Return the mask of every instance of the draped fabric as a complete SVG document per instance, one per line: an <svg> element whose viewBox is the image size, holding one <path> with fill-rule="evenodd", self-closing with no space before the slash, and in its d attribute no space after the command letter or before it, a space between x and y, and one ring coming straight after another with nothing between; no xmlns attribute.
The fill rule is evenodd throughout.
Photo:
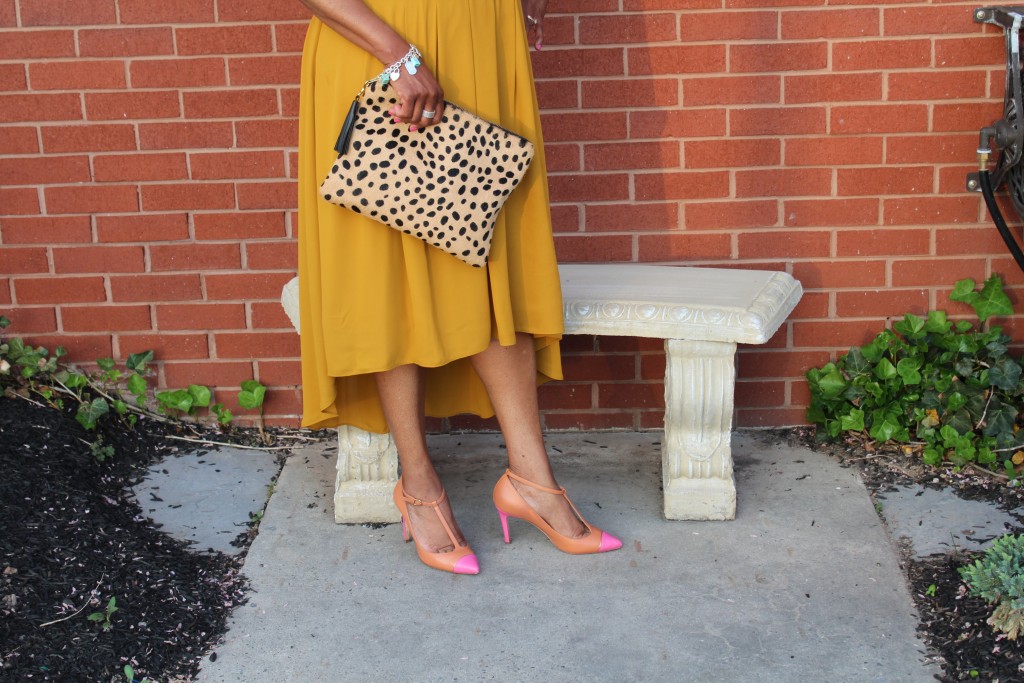
<svg viewBox="0 0 1024 683"><path fill-rule="evenodd" d="M347 424L372 432L387 432L372 373L411 363L425 367L426 414L439 418L467 412L489 418L494 410L468 358L497 340L504 345L514 345L517 331L533 334L539 382L561 378L559 343L562 333L561 295L552 237L541 128L520 0L367 0L365 4L419 50L444 89L445 98L537 143L535 162L498 216L488 266L476 269L416 239L320 199L318 187L337 157L333 147L352 99L364 81L379 74L384 65L314 18L309 26L303 53L300 100L299 183L299 265L304 427L321 428Z"/></svg>

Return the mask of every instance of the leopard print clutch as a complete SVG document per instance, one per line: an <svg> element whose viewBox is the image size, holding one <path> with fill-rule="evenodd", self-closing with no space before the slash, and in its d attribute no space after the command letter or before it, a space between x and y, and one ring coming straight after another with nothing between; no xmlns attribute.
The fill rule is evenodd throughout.
<svg viewBox="0 0 1024 683"><path fill-rule="evenodd" d="M477 268L486 263L495 221L506 200L521 181L536 153L533 143L447 101L440 123L412 133L405 124L395 123L388 112L397 100L374 81L353 103L336 149L340 154L320 188L324 199L415 237Z"/></svg>

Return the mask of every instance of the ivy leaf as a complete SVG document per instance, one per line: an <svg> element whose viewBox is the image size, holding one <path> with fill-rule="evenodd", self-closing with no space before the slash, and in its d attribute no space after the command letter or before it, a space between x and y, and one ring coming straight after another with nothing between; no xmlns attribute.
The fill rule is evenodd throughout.
<svg viewBox="0 0 1024 683"><path fill-rule="evenodd" d="M266 391L266 387L256 380L249 380L241 383L241 391L238 396L239 405L247 409L254 409L262 406ZM837 370L834 373L845 386L845 381Z"/></svg>
<svg viewBox="0 0 1024 683"><path fill-rule="evenodd" d="M126 367L131 370L138 373L143 374L146 368L146 364L152 361L155 353L151 350L140 353L130 354L126 362Z"/></svg>
<svg viewBox="0 0 1024 683"><path fill-rule="evenodd" d="M869 433L872 438L878 441L883 442L888 441L894 437L900 429L900 425L894 415L890 412L882 410L878 410L873 413L872 427Z"/></svg>
<svg viewBox="0 0 1024 683"><path fill-rule="evenodd" d="M896 369L888 358L884 358L875 365L874 373L878 378L884 380L893 378L898 374Z"/></svg>
<svg viewBox="0 0 1024 683"><path fill-rule="evenodd" d="M113 369L115 365L114 359L110 358L101 358L96 361L100 369L105 371L109 371Z"/></svg>
<svg viewBox="0 0 1024 683"><path fill-rule="evenodd" d="M924 330L925 324L925 320L918 316L907 313L902 321L897 322L893 325L893 329L908 338L913 338L917 336Z"/></svg>
<svg viewBox="0 0 1024 683"><path fill-rule="evenodd" d="M192 409L193 401L192 395L187 390L178 390L174 391L157 392L156 397L162 407L169 408L187 413Z"/></svg>
<svg viewBox="0 0 1024 683"><path fill-rule="evenodd" d="M921 383L921 375L919 371L920 361L914 358L903 358L897 364L896 368L905 385L915 385Z"/></svg>
<svg viewBox="0 0 1024 683"><path fill-rule="evenodd" d="M137 397L143 396L147 389L147 381L140 375L133 373L127 382L127 387L130 393Z"/></svg>
<svg viewBox="0 0 1024 683"><path fill-rule="evenodd" d="M1021 367L1019 363L1008 356L1003 355L989 368L988 380L991 385L1007 391L1012 391L1016 386L1021 376Z"/></svg>
<svg viewBox="0 0 1024 683"><path fill-rule="evenodd" d="M986 436L995 436L1001 433L1008 433L1012 435L1015 421L1019 411L1011 405L1002 403L996 399L993 399L986 416L982 433Z"/></svg>
<svg viewBox="0 0 1024 683"><path fill-rule="evenodd" d="M981 322L985 322L989 317L1013 315L1012 303L1004 291L1001 279L998 275L993 275L984 282L978 303L973 305Z"/></svg>
<svg viewBox="0 0 1024 683"><path fill-rule="evenodd" d="M840 417L840 426L842 431L852 431L859 432L865 430L865 415L863 410L859 409L854 409L847 415Z"/></svg>
<svg viewBox="0 0 1024 683"><path fill-rule="evenodd" d="M109 406L106 400L102 398L97 398L90 402L86 402L80 405L76 415L76 420L87 430L95 429L100 419L109 412Z"/></svg>
<svg viewBox="0 0 1024 683"><path fill-rule="evenodd" d="M954 362L954 370L958 376L966 377L972 374L975 362L972 357L963 357Z"/></svg>
<svg viewBox="0 0 1024 683"><path fill-rule="evenodd" d="M970 278L966 278L956 282L949 296L950 300L967 303L972 296L976 294L975 290L976 284L974 280Z"/></svg>
<svg viewBox="0 0 1024 683"><path fill-rule="evenodd" d="M852 347L845 357L845 369L851 378L866 372L870 369L870 364L859 347Z"/></svg>
<svg viewBox="0 0 1024 683"><path fill-rule="evenodd" d="M958 434L963 435L973 432L974 426L969 414L966 410L961 409L948 416L944 427L950 427L955 430Z"/></svg>
<svg viewBox="0 0 1024 683"><path fill-rule="evenodd" d="M948 395L945 407L945 410L950 413L955 412L961 409L966 405L967 401L966 397L960 391L954 391Z"/></svg>
<svg viewBox="0 0 1024 683"><path fill-rule="evenodd" d="M196 385L194 384L189 386L187 391L192 398L192 405L195 407L205 407L209 406L212 395L209 388L201 385Z"/></svg>
<svg viewBox="0 0 1024 683"><path fill-rule="evenodd" d="M935 310L928 312L928 316L924 328L925 331L932 334L939 334L944 335L949 333L951 326L944 311Z"/></svg>

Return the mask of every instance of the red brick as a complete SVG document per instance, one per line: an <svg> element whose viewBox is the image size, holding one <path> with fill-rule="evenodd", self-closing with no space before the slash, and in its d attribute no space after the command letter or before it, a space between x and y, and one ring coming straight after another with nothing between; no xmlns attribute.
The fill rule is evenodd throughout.
<svg viewBox="0 0 1024 683"><path fill-rule="evenodd" d="M928 109L926 105L878 104L880 105L862 105L836 106L832 107L830 129L833 134L893 133L902 132L923 132L927 130L928 120Z"/></svg>
<svg viewBox="0 0 1024 683"><path fill-rule="evenodd" d="M144 185L141 189L143 210L148 212L157 211L215 209L235 208L234 186L229 183L180 183L178 184Z"/></svg>
<svg viewBox="0 0 1024 683"><path fill-rule="evenodd" d="M935 66L941 68L957 68L967 66L987 66L1001 63L1005 63L1005 41L994 40L991 35L976 37L959 36L948 40L937 36L934 41L935 59Z"/></svg>
<svg viewBox="0 0 1024 683"><path fill-rule="evenodd" d="M37 136L37 129L33 127L25 127L5 126L0 128L0 149L4 150L4 153L9 155L20 154L33 154L39 151Z"/></svg>
<svg viewBox="0 0 1024 683"><path fill-rule="evenodd" d="M737 40L778 39L778 28L779 16L777 11L716 12L690 12L680 15L680 37L683 42L710 41L727 42Z"/></svg>
<svg viewBox="0 0 1024 683"><path fill-rule="evenodd" d="M635 356L626 355L599 354L601 355L568 355L563 358L563 371L566 381L573 382L589 381L632 380L636 378L637 369Z"/></svg>
<svg viewBox="0 0 1024 683"><path fill-rule="evenodd" d="M578 87L576 78L569 80L556 80L540 81L535 84L537 96L541 110L568 109L579 109ZM585 84L618 84L608 81L584 81Z"/></svg>
<svg viewBox="0 0 1024 683"><path fill-rule="evenodd" d="M978 198L973 196L961 197L915 197L883 199L883 223L887 225L919 225L975 223L979 218Z"/></svg>
<svg viewBox="0 0 1024 683"><path fill-rule="evenodd" d="M781 157L781 146L779 140L766 138L753 140L684 141L684 160L687 168L721 168L730 169L763 166L774 166L779 164Z"/></svg>
<svg viewBox="0 0 1024 683"><path fill-rule="evenodd" d="M44 150L47 154L75 152L84 152L93 153L105 151L128 150L136 149L134 125L126 124L89 124L87 125L52 126L41 127L41 132Z"/></svg>
<svg viewBox="0 0 1024 683"><path fill-rule="evenodd" d="M793 311L790 317L791 320L796 319L823 318L828 316L830 295L825 292L804 292L798 304Z"/></svg>
<svg viewBox="0 0 1024 683"><path fill-rule="evenodd" d="M781 381L766 382L762 381L737 381L734 390L735 405L737 409L748 407L767 407L784 405L785 396L785 382Z"/></svg>
<svg viewBox="0 0 1024 683"><path fill-rule="evenodd" d="M873 71L902 68L929 67L931 63L931 41L926 39L918 40L872 40L841 42L832 42L832 70L837 71Z"/></svg>
<svg viewBox="0 0 1024 683"><path fill-rule="evenodd" d="M150 262L152 272L171 271L203 271L241 268L241 256L239 244L208 244L186 243L188 244L156 245L150 246Z"/></svg>
<svg viewBox="0 0 1024 683"><path fill-rule="evenodd" d="M234 124L237 147L241 148L254 147L294 147L298 139L298 118L286 120L252 121L239 121ZM548 139L548 132L545 126L545 138Z"/></svg>
<svg viewBox="0 0 1024 683"><path fill-rule="evenodd" d="M276 49L277 53L301 53L307 32L308 22L299 24L278 24L274 26L274 33Z"/></svg>
<svg viewBox="0 0 1024 683"><path fill-rule="evenodd" d="M625 138L627 129L626 124L627 116L626 113L584 113L562 114L542 114L544 136L545 142L571 141L575 142L587 140L620 140Z"/></svg>
<svg viewBox="0 0 1024 683"><path fill-rule="evenodd" d="M63 304L81 302L100 302L106 300L103 278L98 276L84 277L59 277L49 276L40 278L14 278L14 289L19 305L32 304Z"/></svg>
<svg viewBox="0 0 1024 683"><path fill-rule="evenodd" d="M834 261L800 262L793 264L793 277L801 282L805 289L829 289L859 287L880 287L886 284L886 262L882 260L832 260Z"/></svg>
<svg viewBox="0 0 1024 683"><path fill-rule="evenodd" d="M580 211L578 206L553 205L551 208L551 214L553 230L557 232L576 232L581 229L580 222Z"/></svg>
<svg viewBox="0 0 1024 683"><path fill-rule="evenodd" d="M585 207L585 227L588 232L604 231L670 230L679 227L679 206L674 203L625 203L621 204L597 204Z"/></svg>
<svg viewBox="0 0 1024 683"><path fill-rule="evenodd" d="M729 70L734 73L765 72L811 71L826 68L828 59L828 45L824 42L784 42L786 43L732 44L729 48Z"/></svg>
<svg viewBox="0 0 1024 683"><path fill-rule="evenodd" d="M72 120L80 120L82 116L81 103L77 94L68 93L46 94L26 94L0 95L0 123L28 122Z"/></svg>
<svg viewBox="0 0 1024 683"><path fill-rule="evenodd" d="M837 170L837 194L841 196L867 196L913 194L929 194L933 192L933 168L924 166L903 166L899 167L889 167L841 168Z"/></svg>
<svg viewBox="0 0 1024 683"><path fill-rule="evenodd" d="M85 185L87 186L49 187L44 189L48 213L59 214L90 213L121 213L138 211L138 188L133 185Z"/></svg>
<svg viewBox="0 0 1024 683"><path fill-rule="evenodd" d="M234 274L207 274L203 276L207 299L213 301L248 301L263 300L280 301L282 287L295 276L293 272L266 273L250 273L246 272Z"/></svg>
<svg viewBox="0 0 1024 683"><path fill-rule="evenodd" d="M251 328L258 330L283 329L290 330L294 330L294 327L284 310L279 301L274 302L255 302L251 304Z"/></svg>
<svg viewBox="0 0 1024 683"><path fill-rule="evenodd" d="M256 56L233 58L228 59L229 79L232 86L269 84L274 85L285 83L297 82L300 71L300 57L289 55L283 56L276 55L272 56Z"/></svg>
<svg viewBox="0 0 1024 683"><path fill-rule="evenodd" d="M956 33L964 33L966 27L972 27L972 7L959 5L956 6L905 7L886 8L882 10L885 34L889 36L912 35L928 35Z"/></svg>
<svg viewBox="0 0 1024 683"><path fill-rule="evenodd" d="M851 230L837 231L837 255L841 257L850 256L867 256L926 255L930 253L931 233L929 229L895 229L890 228L871 230Z"/></svg>
<svg viewBox="0 0 1024 683"><path fill-rule="evenodd" d="M201 303L189 302L181 304L161 304L156 306L156 320L158 329L164 331L170 330L179 331L198 331L232 329L245 329L246 319L244 304L238 303Z"/></svg>
<svg viewBox="0 0 1024 683"><path fill-rule="evenodd" d="M169 55L174 53L173 29L169 26L145 28L140 27L126 28L83 29L79 31L78 36L80 54L85 57L115 57Z"/></svg>
<svg viewBox="0 0 1024 683"><path fill-rule="evenodd" d="M735 194L736 198L755 197L801 196L814 195L830 195L832 170L828 168L803 168L801 169L778 169L740 170L735 173Z"/></svg>
<svg viewBox="0 0 1024 683"><path fill-rule="evenodd" d="M745 233L739 234L739 258L827 258L830 254L831 233L815 231L783 232L767 232Z"/></svg>
<svg viewBox="0 0 1024 683"><path fill-rule="evenodd" d="M548 172L554 172L577 171L581 170L581 165L580 161L581 153L581 145L573 144L545 144L543 150L544 158Z"/></svg>
<svg viewBox="0 0 1024 683"><path fill-rule="evenodd" d="M773 104L781 102L781 77L777 75L759 75L757 76L726 76L702 78L687 78L683 87L683 101L686 106L723 105L734 104Z"/></svg>
<svg viewBox="0 0 1024 683"><path fill-rule="evenodd" d="M660 408L664 406L664 386L660 383L633 383L618 382L607 384L598 384L598 408Z"/></svg>
<svg viewBox="0 0 1024 683"><path fill-rule="evenodd" d="M231 122L203 122L201 126L193 122L143 123L138 125L140 149L164 149L231 148L234 142L233 128Z"/></svg>
<svg viewBox="0 0 1024 683"><path fill-rule="evenodd" d="M227 179L250 178L278 178L284 176L284 155L279 151L257 152L221 152L192 154L189 158L192 179Z"/></svg>
<svg viewBox="0 0 1024 683"><path fill-rule="evenodd" d="M781 37L785 40L877 36L880 32L880 10L873 8L858 8L854 9L825 10L819 9L804 11L784 11L781 15Z"/></svg>
<svg viewBox="0 0 1024 683"><path fill-rule="evenodd" d="M822 351L763 351L751 349L744 349L744 353L739 358L739 371L745 378L765 378L802 377L808 368L822 366L830 360L828 352Z"/></svg>
<svg viewBox="0 0 1024 683"><path fill-rule="evenodd" d="M629 198L629 176L621 173L614 174L588 174L549 176L550 197L552 202L585 201L621 201Z"/></svg>
<svg viewBox="0 0 1024 683"><path fill-rule="evenodd" d="M193 88L205 86L221 86L226 84L225 65L224 58L217 57L179 58L170 59L148 59L132 61L129 66L130 81L133 88L163 88L184 87Z"/></svg>
<svg viewBox="0 0 1024 683"><path fill-rule="evenodd" d="M12 299L11 294L11 286L9 278L0 278L0 304L10 304Z"/></svg>
<svg viewBox="0 0 1024 683"><path fill-rule="evenodd" d="M143 246L74 246L72 247L54 247L53 251L54 273L102 273L141 272L145 270L145 258Z"/></svg>
<svg viewBox="0 0 1024 683"><path fill-rule="evenodd" d="M730 113L730 133L736 136L759 135L785 135L819 133L825 133L827 120L826 107L775 107L734 109Z"/></svg>
<svg viewBox="0 0 1024 683"><path fill-rule="evenodd" d="M671 234L638 235L638 262L695 261L709 259L728 259L731 255L731 236L723 232L710 233L693 233L685 231Z"/></svg>
<svg viewBox="0 0 1024 683"><path fill-rule="evenodd" d="M938 103L933 105L932 130L936 132L952 132L973 131L979 127L979 121L990 122L1002 117L1002 103L991 102L981 103L958 103L949 104Z"/></svg>
<svg viewBox="0 0 1024 683"><path fill-rule="evenodd" d="M554 413L546 413L543 417L545 429L555 431L561 430L582 431L608 430L615 429L634 429L633 415L617 411L618 412Z"/></svg>
<svg viewBox="0 0 1024 683"><path fill-rule="evenodd" d="M0 185L39 185L55 183L86 182L90 179L89 160L87 156L52 156L8 158L7 162L0 166Z"/></svg>
<svg viewBox="0 0 1024 683"><path fill-rule="evenodd" d="M14 311L8 312L12 325L4 330L7 337L50 333L57 332L56 316L55 307L27 307L21 306Z"/></svg>
<svg viewBox="0 0 1024 683"><path fill-rule="evenodd" d="M47 245L63 243L87 243L92 241L91 222L89 216L40 216L36 217L7 217L0 219L0 235L4 244L40 244Z"/></svg>
<svg viewBox="0 0 1024 683"><path fill-rule="evenodd" d="M955 256L969 254L979 254L983 255L1000 253L1005 246L997 231L990 224L985 226L950 229L937 229L935 232L936 256Z"/></svg>
<svg viewBox="0 0 1024 683"><path fill-rule="evenodd" d="M847 348L863 345L871 341L883 327L883 320L875 318L856 321L843 321L833 320L817 322L808 322L796 321L793 325L793 339L795 347L812 348Z"/></svg>
<svg viewBox="0 0 1024 683"><path fill-rule="evenodd" d="M937 284L948 284L964 278L972 278L979 282L985 280L985 260L981 258L970 259L966 258L952 258L948 259L934 259L896 260L892 261L892 285L896 287L905 286L933 286Z"/></svg>
<svg viewBox="0 0 1024 683"><path fill-rule="evenodd" d="M80 26L98 24L115 24L117 19L114 0L20 0L20 18L22 26L40 26L57 25Z"/></svg>
<svg viewBox="0 0 1024 683"><path fill-rule="evenodd" d="M248 268L260 270L277 270L286 269L294 272L297 267L297 244L293 242L255 242L246 244L246 263Z"/></svg>
<svg viewBox="0 0 1024 683"><path fill-rule="evenodd" d="M825 199L803 200L786 200L783 205L784 224L788 227L830 227L850 225L877 225L880 221L880 201L871 197L870 199Z"/></svg>
<svg viewBox="0 0 1024 683"><path fill-rule="evenodd" d="M605 336L596 337L597 343L597 350L602 353L641 352L664 352L664 341L660 339L635 337Z"/></svg>
<svg viewBox="0 0 1024 683"><path fill-rule="evenodd" d="M134 180L141 181L186 179L187 175L186 159L183 153L176 154L133 154L103 155L94 157L94 179L101 182L110 182Z"/></svg>
<svg viewBox="0 0 1024 683"><path fill-rule="evenodd" d="M85 93L86 116L90 120L124 120L168 118L181 118L181 108L178 93L174 91L131 91L120 93Z"/></svg>
<svg viewBox="0 0 1024 683"><path fill-rule="evenodd" d="M181 301L194 301L202 298L199 275L193 274L163 275L143 274L141 275L111 276L110 285L113 301L124 302Z"/></svg>
<svg viewBox="0 0 1024 683"><path fill-rule="evenodd" d="M580 236L556 235L554 240L559 262L591 262L632 261L632 238L628 235L588 235Z"/></svg>
<svg viewBox="0 0 1024 683"><path fill-rule="evenodd" d="M214 335L218 358L294 358L299 356L299 336L292 331L280 332L218 333Z"/></svg>
<svg viewBox="0 0 1024 683"><path fill-rule="evenodd" d="M635 193L637 200L671 199L723 198L729 196L730 188L729 174L725 171L684 171L680 172L652 173L635 174L634 179Z"/></svg>
<svg viewBox="0 0 1024 683"><path fill-rule="evenodd" d="M583 107L605 109L616 108L673 107L678 104L679 83L677 79L654 78L638 78L627 80L585 80L580 83ZM575 83L571 85L560 85L559 90L567 91L575 95ZM575 103L564 106L574 107Z"/></svg>
<svg viewBox="0 0 1024 683"><path fill-rule="evenodd" d="M250 24L188 28L176 28L175 35L178 54L187 56L202 55L221 55L241 53L259 53L270 52L272 48L272 39L269 25Z"/></svg>
<svg viewBox="0 0 1024 683"><path fill-rule="evenodd" d="M856 73L850 74L842 73L840 74L804 75L786 76L784 83L785 102L789 104L804 103L825 103L847 101L880 100L882 96L882 75L878 73Z"/></svg>
<svg viewBox="0 0 1024 683"><path fill-rule="evenodd" d="M794 408L770 409L754 409L750 408L739 410L735 413L735 426L740 428L775 427L806 425L807 421L805 416L806 410L803 406Z"/></svg>
<svg viewBox="0 0 1024 683"><path fill-rule="evenodd" d="M289 88L283 87L279 89L281 104L281 114L285 117L298 117L300 109L300 95L299 88L295 87Z"/></svg>
<svg viewBox="0 0 1024 683"><path fill-rule="evenodd" d="M20 64L0 64L0 91L23 91L28 90L25 66Z"/></svg>
<svg viewBox="0 0 1024 683"><path fill-rule="evenodd" d="M273 89L245 89L217 91L206 90L183 93L185 117L191 119L206 119L266 116L279 114L277 94Z"/></svg>
<svg viewBox="0 0 1024 683"><path fill-rule="evenodd" d="M31 30L19 29L11 31L0 31L0 59L7 60L18 60L67 57L76 57L74 34L72 30Z"/></svg>
<svg viewBox="0 0 1024 683"><path fill-rule="evenodd" d="M881 164L883 160L883 141L881 137L841 137L831 136L826 138L788 139L784 141L784 165L788 167L830 165L836 166L870 164Z"/></svg>
<svg viewBox="0 0 1024 683"><path fill-rule="evenodd" d="M219 0L217 5L218 9L218 19L223 22L282 21L299 21L308 22L310 15L309 10L300 3L281 3L274 0Z"/></svg>
<svg viewBox="0 0 1024 683"><path fill-rule="evenodd" d="M298 192L297 183L291 180L275 182L249 182L236 184L236 191L238 199L238 208L243 210L260 209L286 209L296 207L298 199Z"/></svg>
<svg viewBox="0 0 1024 683"><path fill-rule="evenodd" d="M956 163L975 158L978 139L976 135L963 134L955 135L947 134L945 135L915 136L892 136L888 139L886 160L890 164L927 163Z"/></svg>
<svg viewBox="0 0 1024 683"><path fill-rule="evenodd" d="M584 146L584 169L590 171L633 169L646 169L672 167L678 166L680 162L680 147L677 141L665 142L643 142L592 144Z"/></svg>
<svg viewBox="0 0 1024 683"><path fill-rule="evenodd" d="M836 313L841 318L850 318L870 316L901 317L907 312L921 315L927 312L929 300L928 290L922 289L902 290L885 288L880 290L836 293Z"/></svg>
<svg viewBox="0 0 1024 683"><path fill-rule="evenodd" d="M666 359L664 353L659 353L655 354L644 354L639 356L641 365L640 375L642 379L647 379L659 381L664 379L666 368Z"/></svg>
<svg viewBox="0 0 1024 683"><path fill-rule="evenodd" d="M285 215L281 212L246 212L242 213L197 213L194 217L195 240L247 239L254 238L271 238L282 237L286 235Z"/></svg>
<svg viewBox="0 0 1024 683"><path fill-rule="evenodd" d="M172 24L213 22L215 18L214 7L214 0L191 0L185 3L171 2L165 2L161 0L119 0L121 24Z"/></svg>
<svg viewBox="0 0 1024 683"><path fill-rule="evenodd" d="M177 362L163 362L164 381L168 387L186 387L192 384L198 384L217 388L215 400L221 402L229 401L225 388L239 388L242 382L254 379L252 362L192 361L183 363Z"/></svg>
<svg viewBox="0 0 1024 683"><path fill-rule="evenodd" d="M619 76L624 74L624 65L623 48L594 48L583 50L548 50L532 55L534 75L539 79L598 76Z"/></svg>
<svg viewBox="0 0 1024 683"><path fill-rule="evenodd" d="M726 131L726 113L724 109L684 109L680 110L652 111L634 111L629 113L630 127L629 138L686 138L719 137L724 136Z"/></svg>
<svg viewBox="0 0 1024 683"><path fill-rule="evenodd" d="M685 208L685 225L687 229L726 229L750 227L770 227L778 224L778 204L774 201L750 200L752 201L725 201L688 204Z"/></svg>
<svg viewBox="0 0 1024 683"><path fill-rule="evenodd" d="M946 71L927 73L891 73L887 75L888 83L888 99L892 101L959 99L985 97L986 74L973 71Z"/></svg>
<svg viewBox="0 0 1024 683"><path fill-rule="evenodd" d="M586 385L563 383L548 383L538 388L538 401L541 410L585 410L592 407L592 393L590 385Z"/></svg>
<svg viewBox="0 0 1024 683"><path fill-rule="evenodd" d="M0 0L0 26L7 27L14 27L17 23L17 14L15 4L15 0Z"/></svg>
<svg viewBox="0 0 1024 683"><path fill-rule="evenodd" d="M29 64L29 75L33 90L117 89L126 87L125 69L123 61L92 61L69 61L38 62Z"/></svg>
<svg viewBox="0 0 1024 683"><path fill-rule="evenodd" d="M560 16L553 16L549 13L545 15L543 43L544 47L576 45L577 41L575 37L575 28L576 22L574 17Z"/></svg>
<svg viewBox="0 0 1024 683"><path fill-rule="evenodd" d="M692 73L712 73L725 71L726 63L725 45L679 45L677 46L654 46L639 48L629 48L627 52L630 76ZM588 53L591 51L579 51Z"/></svg>
<svg viewBox="0 0 1024 683"><path fill-rule="evenodd" d="M578 19L578 31L580 45L594 44L651 43L677 40L676 15L667 13L645 13L643 14L617 14L591 17L583 16Z"/></svg>
<svg viewBox="0 0 1024 683"><path fill-rule="evenodd" d="M290 416L298 416L302 414L302 398L300 389L292 389L276 388L266 394L264 406L264 415L269 416L275 415ZM235 412L236 416L244 417L245 409L238 408Z"/></svg>
<svg viewBox="0 0 1024 683"><path fill-rule="evenodd" d="M62 329L66 332L95 332L152 330L152 326L149 306L143 305L125 306L107 305L105 306L61 306L61 313Z"/></svg>
<svg viewBox="0 0 1024 683"><path fill-rule="evenodd" d="M42 247L15 247L0 245L0 273L9 274L26 274L45 273L49 271L46 249Z"/></svg>
<svg viewBox="0 0 1024 683"><path fill-rule="evenodd" d="M0 205L4 215L33 215L39 213L39 199L37 190L33 188L26 188L8 189L0 188Z"/></svg>
<svg viewBox="0 0 1024 683"><path fill-rule="evenodd" d="M192 359L204 359L210 357L208 338L206 334L170 334L165 332L158 334L119 334L119 348L122 356L152 350L156 358L181 360Z"/></svg>
<svg viewBox="0 0 1024 683"><path fill-rule="evenodd" d="M182 240L188 238L188 217L186 213L156 214L151 213L142 215L118 216L96 216L96 231L99 242L148 242Z"/></svg>

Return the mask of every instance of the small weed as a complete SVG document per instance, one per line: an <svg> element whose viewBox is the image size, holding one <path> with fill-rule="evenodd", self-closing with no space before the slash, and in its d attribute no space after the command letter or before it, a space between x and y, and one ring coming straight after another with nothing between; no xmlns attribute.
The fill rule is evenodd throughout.
<svg viewBox="0 0 1024 683"><path fill-rule="evenodd" d="M981 558L959 570L972 595L983 599L997 607L986 622L997 630L1007 634L1009 640L1016 640L1024 631L1024 537L1008 534L997 539Z"/></svg>
<svg viewBox="0 0 1024 683"><path fill-rule="evenodd" d="M937 593L937 585L933 583L929 585L925 592L926 595L930 597L935 597Z"/></svg>
<svg viewBox="0 0 1024 683"><path fill-rule="evenodd" d="M88 615L88 620L98 622L102 627L105 632L110 631L113 627L111 619L114 613L119 609L116 605L116 597L111 597L103 611L94 612Z"/></svg>

